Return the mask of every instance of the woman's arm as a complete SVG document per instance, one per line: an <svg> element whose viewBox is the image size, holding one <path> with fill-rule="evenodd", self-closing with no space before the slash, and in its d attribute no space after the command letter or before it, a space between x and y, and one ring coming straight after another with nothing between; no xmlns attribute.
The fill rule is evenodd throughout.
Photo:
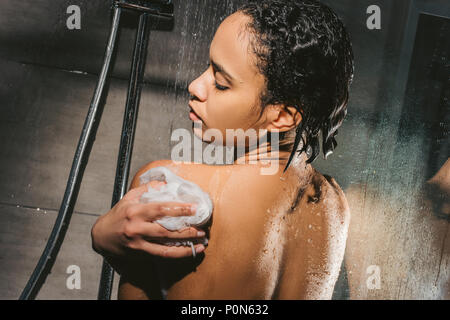
<svg viewBox="0 0 450 320"><path fill-rule="evenodd" d="M204 236L195 227L187 228L181 231L169 231L153 221L164 216L182 216L194 214L191 210L191 204L182 204L174 202L139 204L139 197L148 190L148 186L158 182L151 182L141 186L139 179L140 175L153 167L164 165L166 161L153 161L139 170L132 181L129 192L107 213L98 218L91 230L92 246L96 252L104 256L119 273L123 267L123 262L132 259L139 259L143 256L153 255L172 258L192 256L192 249L184 247L171 247L152 242L150 239L165 238L177 239L184 238L194 238ZM203 245L199 245L199 250L204 249Z"/></svg>
<svg viewBox="0 0 450 320"><path fill-rule="evenodd" d="M128 262L127 267L121 275L118 290L118 300L159 300L163 299L161 292L160 285L157 272L154 264L150 258L139 261Z"/></svg>
<svg viewBox="0 0 450 320"><path fill-rule="evenodd" d="M204 233L200 234L198 229L192 227L179 231L170 231L156 223L152 223L157 231L152 234L146 234L138 230L144 230L143 225L150 223L148 219L134 221L129 229L129 238L136 237L138 238L133 258L121 259L120 266L121 274L118 293L118 299L123 300L136 300L163 299L161 292L157 271L155 267L154 259L158 256L168 258L180 258L193 255L191 247L171 247L149 242L147 238L152 237L170 238L174 239L203 237ZM158 160L150 163L139 170L131 183L130 190L136 190L142 187L140 184L140 175L155 167L168 165L172 162L168 160ZM181 211L165 211L166 215L188 215L182 210L184 205L175 202L173 207L182 205ZM204 245L196 245L195 248L197 253L204 250ZM162 182L152 181L150 185L157 188ZM151 246L156 246L162 249L155 254ZM146 186L144 192L148 189ZM138 196L142 195L141 191Z"/></svg>

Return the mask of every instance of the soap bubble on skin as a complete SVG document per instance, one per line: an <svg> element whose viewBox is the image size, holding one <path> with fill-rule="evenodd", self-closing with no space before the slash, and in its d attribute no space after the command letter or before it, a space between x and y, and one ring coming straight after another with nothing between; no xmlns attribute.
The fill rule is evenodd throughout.
<svg viewBox="0 0 450 320"><path fill-rule="evenodd" d="M154 221L171 231L180 230L184 228L192 226L197 227L205 224L211 217L213 209L213 205L208 193L204 192L199 186L192 182L183 179L175 174L167 168L161 166L150 169L140 176L140 183L144 184L154 180L160 181L157 189L150 188L140 198L140 203L159 202L166 202L195 203L197 206L195 215L191 216L183 216L173 217L167 216Z"/></svg>
<svg viewBox="0 0 450 320"><path fill-rule="evenodd" d="M326 240L327 250L323 264L318 269L317 265L313 270L309 270L312 275L310 280L312 285L308 288L306 299L331 299L334 287L338 277L345 250L346 242L348 231L349 220L343 217L338 213L342 210L334 203L332 199L325 197L324 200L324 205L328 208L329 216L327 239Z"/></svg>
<svg viewBox="0 0 450 320"><path fill-rule="evenodd" d="M271 299L272 296L278 281L278 277L281 267L281 263L286 236L285 234L286 228L285 220L283 219L285 210L282 210L275 205L276 209L268 207L267 212L271 212L269 219L266 221L264 233L265 234L264 243L261 254L258 259L259 272L268 280L265 287L264 299Z"/></svg>

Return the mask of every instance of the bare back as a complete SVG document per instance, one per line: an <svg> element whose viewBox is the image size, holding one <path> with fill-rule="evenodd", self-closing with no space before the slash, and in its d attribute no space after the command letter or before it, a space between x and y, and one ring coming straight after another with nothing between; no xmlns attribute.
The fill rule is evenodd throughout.
<svg viewBox="0 0 450 320"><path fill-rule="evenodd" d="M326 179L309 165L301 170L291 167L283 174L281 169L274 175L261 175L260 165L247 165L213 166L198 164L175 164L167 160L151 163L143 168L139 173L159 165L164 165L182 178L196 183L210 195L214 208L211 221L205 228L209 242L205 251L196 257L176 259L153 258L153 266L158 275L143 271L132 283L127 281L127 275L122 276L119 292L119 299L158 298L144 283L155 285L157 278L162 281L162 286L167 288L167 299L283 299L330 298L343 255L348 219L348 208L342 191L332 179ZM148 281L148 277L155 277L154 281Z"/></svg>

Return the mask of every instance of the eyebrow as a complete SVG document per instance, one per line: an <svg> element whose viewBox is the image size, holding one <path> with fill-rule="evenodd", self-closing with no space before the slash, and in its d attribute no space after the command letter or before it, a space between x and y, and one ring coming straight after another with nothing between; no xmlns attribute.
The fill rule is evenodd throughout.
<svg viewBox="0 0 450 320"><path fill-rule="evenodd" d="M231 82L233 82L234 78L219 64L214 61L215 60L210 59L213 67L216 71L221 73Z"/></svg>

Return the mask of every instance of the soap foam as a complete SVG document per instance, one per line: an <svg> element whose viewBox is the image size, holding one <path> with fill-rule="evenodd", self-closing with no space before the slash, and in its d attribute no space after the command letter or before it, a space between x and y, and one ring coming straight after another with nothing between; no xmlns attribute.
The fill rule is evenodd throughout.
<svg viewBox="0 0 450 320"><path fill-rule="evenodd" d="M170 231L180 230L190 226L200 226L205 224L211 217L213 209L213 205L208 193L204 192L199 186L192 182L183 179L175 174L165 167L160 166L151 169L140 176L140 183L145 184L151 181L157 180L166 182L167 183L159 187L159 190L149 187L148 191L141 196L140 203L159 202L169 202L194 203L197 205L195 216L179 216L175 217L167 216L154 221Z"/></svg>
<svg viewBox="0 0 450 320"><path fill-rule="evenodd" d="M208 193L204 192L199 186L192 182L183 179L165 167L161 166L150 169L140 176L140 183L145 184L151 181L157 180L166 182L166 184L160 186L158 190L149 186L148 191L141 196L140 203L159 202L167 202L194 203L197 205L195 216L185 216L171 217L167 216L154 221L167 229L173 231L183 229L190 226L199 226L203 225L210 219L213 209L213 205ZM208 243L208 239L205 237L190 239L166 240L154 241L170 246L191 246L194 259L196 255L194 245L201 242L205 247ZM159 275L160 288L163 299L167 299L168 285L165 275L165 270L163 265L156 263L155 266Z"/></svg>

